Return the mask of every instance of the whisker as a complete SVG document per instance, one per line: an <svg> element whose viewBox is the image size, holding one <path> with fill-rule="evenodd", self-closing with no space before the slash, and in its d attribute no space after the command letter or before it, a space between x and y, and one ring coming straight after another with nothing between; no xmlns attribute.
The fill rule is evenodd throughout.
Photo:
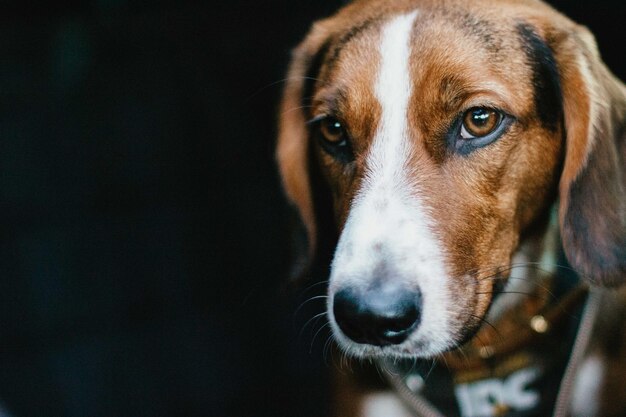
<svg viewBox="0 0 626 417"><path fill-rule="evenodd" d="M341 359L344 351L340 348L338 352L334 349L329 344L328 349L327 359L325 361L326 366L333 369L338 370L343 375L343 371L341 368ZM334 354L339 354L339 359L338 361ZM329 338L331 337L333 336L329 336Z"/></svg>
<svg viewBox="0 0 626 417"><path fill-rule="evenodd" d="M465 352L465 348L463 346L459 346L458 350L459 352L463 357L467 365L468 364L470 363L469 358L467 354L467 352Z"/></svg>
<svg viewBox="0 0 626 417"><path fill-rule="evenodd" d="M244 102L247 102L269 88L285 83L292 80L297 80L299 79L304 80L319 81L319 79L313 77L307 76L293 76L291 77L287 77L273 82L266 85L262 87L257 91L246 98Z"/></svg>
<svg viewBox="0 0 626 417"><path fill-rule="evenodd" d="M496 333L497 335L501 337L502 336L498 329L492 324L487 320L479 316L473 314L469 314L471 318L472 317L477 319L481 322L487 325L493 329ZM478 334L475 336L478 337Z"/></svg>
<svg viewBox="0 0 626 417"><path fill-rule="evenodd" d="M319 319L327 314L326 311L324 311L322 312L317 314L310 318L303 326L300 331L298 335L298 338L299 340L308 324L312 322L314 320L316 320L312 327L314 328L317 323L318 320L319 322Z"/></svg>
<svg viewBox="0 0 626 417"><path fill-rule="evenodd" d="M408 373L415 373L417 368L418 360L417 358L413 358L413 362L411 367L409 368Z"/></svg>
<svg viewBox="0 0 626 417"><path fill-rule="evenodd" d="M438 359L434 358L430 360L432 362L428 372L427 373L424 378L424 382L426 382L428 378L431 374L436 366L437 362L437 360ZM438 356L440 356L439 354Z"/></svg>
<svg viewBox="0 0 626 417"><path fill-rule="evenodd" d="M493 273L485 276L481 278L480 279L479 281L496 278L499 279L506 279L501 274L505 272L508 272L520 266L515 265L517 266L502 267L498 267L490 268L488 269L493 269L497 270ZM486 271L483 269L476 274Z"/></svg>
<svg viewBox="0 0 626 417"><path fill-rule="evenodd" d="M492 280L490 281L507 280L512 280L531 281L535 281L535 279L531 278L521 277L509 276L511 277L506 277L494 275L482 278L481 281L487 281Z"/></svg>
<svg viewBox="0 0 626 417"><path fill-rule="evenodd" d="M327 322L321 326L317 331L313 337L311 343L309 351L309 353L312 353L313 351L313 346L316 338L319 333L325 328L331 324L328 322Z"/></svg>
<svg viewBox="0 0 626 417"><path fill-rule="evenodd" d="M380 363L383 361L379 362L374 362L374 368L376 371L379 377L382 381L387 381L387 377L383 374L388 373L387 369L384 365L384 363ZM371 358L370 361L371 363Z"/></svg>
<svg viewBox="0 0 626 417"><path fill-rule="evenodd" d="M494 277L499 277L503 273L508 272L516 268L528 267L532 267L536 270L540 270L547 273L551 271L542 268L539 266L545 264L536 262L535 263L529 262L527 263L516 263L506 266L495 266L485 267L478 269L469 270L469 271L465 273L475 277L482 273L493 271L484 277L480 278L480 280L493 278Z"/></svg>
<svg viewBox="0 0 626 417"><path fill-rule="evenodd" d="M322 353L324 361L325 366L330 367L329 363L328 362L328 355L331 354L332 356L332 345L331 347L332 339L332 335L328 335L323 347Z"/></svg>
<svg viewBox="0 0 626 417"><path fill-rule="evenodd" d="M547 264L543 262L533 261L528 261L530 262L525 262L513 264L513 265L518 266L531 266L541 270L544 272L551 272L540 268L544 265L566 270L579 274L579 272L570 266L556 263L553 263Z"/></svg>
<svg viewBox="0 0 626 417"><path fill-rule="evenodd" d="M339 361L339 366L335 366L336 369L337 367L344 376L349 373L353 373L352 364L350 358L346 349L340 347L338 352L340 356ZM331 352L332 357L334 348Z"/></svg>
<svg viewBox="0 0 626 417"><path fill-rule="evenodd" d="M341 358L342 368L345 367L345 368L348 372L353 373L352 364L352 360L351 362L346 352L342 352Z"/></svg>
<svg viewBox="0 0 626 417"><path fill-rule="evenodd" d="M542 289L545 290L552 299L556 299L556 295L552 292L550 288L544 284L541 280L535 280L531 278L519 277L514 277L512 276L507 279L510 280L515 280L530 281L534 281L537 286ZM500 279L498 278L493 278L493 280ZM510 291L507 293L515 293L511 291ZM503 291L504 294L508 291ZM526 294L529 295L531 294Z"/></svg>
<svg viewBox="0 0 626 417"><path fill-rule="evenodd" d="M465 273L473 276L490 271L495 271L488 276L496 276L503 272L509 271L515 268L523 266L522 262L517 264L513 264L506 266L500 265L496 265L485 267L478 269L471 269Z"/></svg>
<svg viewBox="0 0 626 417"><path fill-rule="evenodd" d="M283 117L292 112L299 110L310 108L314 107L310 105L304 105L300 106L294 107L284 111L281 115Z"/></svg>
<svg viewBox="0 0 626 417"><path fill-rule="evenodd" d="M329 280L323 280L321 281L315 282L299 292L298 297L302 297L308 292L314 288L320 285L323 285L329 283Z"/></svg>
<svg viewBox="0 0 626 417"><path fill-rule="evenodd" d="M570 266L555 263L547 264L543 262L528 262L524 262L514 263L508 266L495 266L484 268L471 270L466 273L472 275L476 275L480 273L490 271L495 269L497 271L493 274L491 274L484 278L492 277L500 273L510 271L516 268L531 268L538 271L546 273L553 272L545 267L553 267L559 269L565 270L584 276Z"/></svg>
<svg viewBox="0 0 626 417"><path fill-rule="evenodd" d="M293 319L295 320L297 316L297 315L300 311L307 303L320 299L325 299L329 298L325 295L321 295L317 296L314 296L310 298L309 298L300 304L300 305L295 311L293 314Z"/></svg>
<svg viewBox="0 0 626 417"><path fill-rule="evenodd" d="M479 336L481 335L477 333L474 337L479 341L481 345L486 346L490 345L486 343L485 343L483 339ZM496 330L496 332L501 341L502 339L502 337L500 333Z"/></svg>
<svg viewBox="0 0 626 417"><path fill-rule="evenodd" d="M503 294L517 294L529 296L533 294L531 293L520 291L503 291L495 293L492 291L490 292L475 292L475 294L480 295L484 295Z"/></svg>
<svg viewBox="0 0 626 417"><path fill-rule="evenodd" d="M450 370L450 368L445 357L445 355L443 355L439 354L438 356L442 361L443 359L443 361L445 365L449 372Z"/></svg>

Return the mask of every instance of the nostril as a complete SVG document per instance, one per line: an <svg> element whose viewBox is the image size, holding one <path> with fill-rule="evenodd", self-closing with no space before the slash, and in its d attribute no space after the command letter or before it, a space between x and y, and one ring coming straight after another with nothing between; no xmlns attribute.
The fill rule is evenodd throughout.
<svg viewBox="0 0 626 417"><path fill-rule="evenodd" d="M341 329L347 336L355 341L359 342L361 341L362 325L360 318L363 314L362 307L358 295L353 291L349 289L344 289L335 294L333 305L333 311L336 322Z"/></svg>
<svg viewBox="0 0 626 417"><path fill-rule="evenodd" d="M346 336L358 343L366 343L380 346L385 345L402 343L419 324L421 313L421 293L398 286L379 286L363 292L359 292L351 288L343 289L335 294L333 302L333 312L337 323Z"/></svg>

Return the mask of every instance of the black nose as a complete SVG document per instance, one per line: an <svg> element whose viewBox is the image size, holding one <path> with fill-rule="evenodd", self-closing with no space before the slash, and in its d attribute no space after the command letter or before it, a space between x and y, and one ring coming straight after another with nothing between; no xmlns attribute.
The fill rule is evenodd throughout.
<svg viewBox="0 0 626 417"><path fill-rule="evenodd" d="M350 288L342 289L334 295L333 312L337 323L346 336L358 343L382 346L402 343L419 324L421 313L421 293L398 286L384 285L360 292Z"/></svg>

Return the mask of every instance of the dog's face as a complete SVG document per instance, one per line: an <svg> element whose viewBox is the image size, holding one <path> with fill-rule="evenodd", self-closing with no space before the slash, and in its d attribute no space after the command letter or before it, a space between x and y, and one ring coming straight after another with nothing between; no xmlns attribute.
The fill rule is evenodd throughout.
<svg viewBox="0 0 626 417"><path fill-rule="evenodd" d="M350 347L353 340L364 345L382 345L388 351L431 355L454 345L477 325L486 312L499 275L497 267L507 267L518 243L520 233L546 204L547 193L552 191L561 154L560 87L552 55L529 26L460 11L419 10L391 13L347 28L339 37L340 46L333 44L318 73L310 109L314 151L333 197L335 216L342 230L332 266L329 314L338 339ZM380 317L362 318L351 308Z"/></svg>
<svg viewBox="0 0 626 417"><path fill-rule="evenodd" d="M590 58L569 51L584 40L572 35L579 28L537 2L496 2L362 1L351 4L338 15L317 25L296 55L283 105L279 158L286 189L299 208L309 232L312 246L328 232L319 228L335 227L338 238L330 274L328 314L336 338L346 351L358 355L432 356L459 345L478 328L510 270L511 260L524 235L537 224L555 198L558 182L561 177L561 198L571 201L571 185L590 164L590 125L602 123L589 90L595 76L582 60ZM600 242L615 252L606 256L617 272L598 277L623 277L624 213L613 216L621 230L614 239L599 228ZM314 218L323 208L316 207L310 184L317 181L331 202L334 221L330 225ZM567 225L570 206L561 207L562 224ZM608 199L618 210L624 207L623 197ZM581 135L577 143L563 141L566 136ZM623 144L608 150L623 156ZM582 106L585 111L570 115L573 106ZM319 173L320 179L312 179L310 171ZM622 178L615 187L623 190Z"/></svg>

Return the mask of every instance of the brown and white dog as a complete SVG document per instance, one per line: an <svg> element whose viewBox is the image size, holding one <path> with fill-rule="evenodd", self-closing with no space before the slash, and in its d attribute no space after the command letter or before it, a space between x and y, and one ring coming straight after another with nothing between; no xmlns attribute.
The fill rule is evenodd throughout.
<svg viewBox="0 0 626 417"><path fill-rule="evenodd" d="M626 415L626 292L621 285L626 282L626 89L601 62L592 34L546 5L536 0L356 0L330 18L316 23L302 44L294 52L281 109L277 156L286 194L297 208L308 235L308 258L331 264L326 313L339 348L349 356L361 358L453 361L455 352L472 362L472 345L485 363L494 358L484 339L508 339L531 330L543 337L526 339L537 352L572 351L571 317L580 317L582 308L568 288L562 297L554 295L557 277L565 269L556 267L560 241L572 269L602 297L587 347L574 376L572 400L565 412L581 416ZM504 415L547 415L528 406L545 393L532 390L533 373L501 376L517 378L520 402L497 397L507 389L492 388L499 375L492 369L478 391L491 393L492 411L485 411L471 399L472 387L456 387L457 412L465 416ZM388 397L343 387L342 392L363 393L338 405L338 415L411 415ZM510 311L531 319L528 328L508 316ZM550 403L556 402L557 389L545 394ZM567 339L566 347L543 348ZM469 380L455 371L454 382ZM490 323L499 330L490 336ZM550 214L558 207L558 220Z"/></svg>

